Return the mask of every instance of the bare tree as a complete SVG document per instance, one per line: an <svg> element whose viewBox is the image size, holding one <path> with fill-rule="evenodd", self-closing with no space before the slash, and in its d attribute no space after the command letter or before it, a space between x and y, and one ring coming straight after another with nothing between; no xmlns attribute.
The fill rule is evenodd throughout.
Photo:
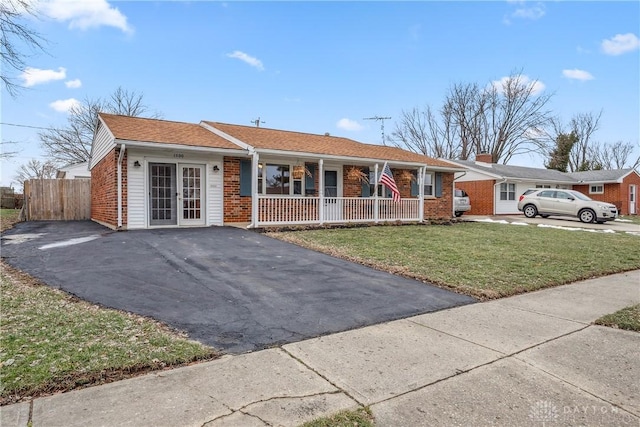
<svg viewBox="0 0 640 427"><path fill-rule="evenodd" d="M513 73L499 84L491 84L486 88L474 83L459 83L452 86L444 101L438 118L429 106L424 112L414 109L410 112L404 112L390 139L395 144L427 155L466 160L475 153L486 152L492 154L492 161L507 163L514 155L533 152L547 154L548 150L543 131L551 118L546 106L552 95L548 94L537 95L537 82L528 80L521 73Z"/></svg>
<svg viewBox="0 0 640 427"><path fill-rule="evenodd" d="M591 112L587 113L579 113L574 115L571 120L570 125L572 132L575 133L578 139L570 155L569 167L571 172L590 170L597 168L597 151L591 138L594 133L599 129L599 123L602 115L602 111L596 114Z"/></svg>
<svg viewBox="0 0 640 427"><path fill-rule="evenodd" d="M631 156L634 150L634 145L630 142L626 142L618 141L614 143L606 143L602 145L598 144L594 144L593 151L594 151L593 156L598 164L604 169L612 170L613 169L623 169L636 167L640 161L640 156L638 159L632 160Z"/></svg>
<svg viewBox="0 0 640 427"><path fill-rule="evenodd" d="M68 164L83 162L89 159L92 141L98 122L98 113L102 112L130 116L161 117L157 112L150 113L148 106L143 103L143 94L123 89L119 87L105 100L100 98L96 99L85 99L82 104L74 107L69 111L67 126L60 128L53 128L39 134L42 146L49 157L57 162Z"/></svg>
<svg viewBox="0 0 640 427"><path fill-rule="evenodd" d="M37 17L34 7L34 2L30 0L1 0L0 5L0 53L2 68L0 72L0 77L6 90L11 96L15 96L20 86L15 83L14 79L11 75L11 71L22 71L26 65L25 61L29 53L19 49L23 47L32 52L39 51L43 51L43 45L45 41L40 35L29 28L19 21L25 16L29 15Z"/></svg>
<svg viewBox="0 0 640 427"><path fill-rule="evenodd" d="M56 165L53 161L49 160L42 162L36 159L32 159L25 164L21 165L14 179L23 187L25 181L32 179L50 179L55 178L57 171Z"/></svg>
<svg viewBox="0 0 640 427"><path fill-rule="evenodd" d="M487 90L487 99L484 104L483 125L484 133L480 142L476 147L479 152L491 153L494 164L502 161L505 165L514 155L535 152L545 153L546 148L543 131L550 119L550 111L546 110L546 106L553 94L547 94L537 95L537 81L529 81L520 73L512 73L509 77L503 80L500 85L494 84Z"/></svg>
<svg viewBox="0 0 640 427"><path fill-rule="evenodd" d="M403 111L401 116L400 123L396 123L395 128L388 139L393 144L399 147L403 147L412 151L432 157L453 158L459 158L459 145L455 142L450 133L452 127L445 127L441 126L436 115L429 105L424 111L414 108L410 111ZM444 125L449 125L446 121Z"/></svg>

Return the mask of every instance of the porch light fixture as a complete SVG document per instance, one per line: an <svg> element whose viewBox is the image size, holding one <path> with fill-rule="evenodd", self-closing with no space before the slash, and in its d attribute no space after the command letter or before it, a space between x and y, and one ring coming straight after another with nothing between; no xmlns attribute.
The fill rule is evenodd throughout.
<svg viewBox="0 0 640 427"><path fill-rule="evenodd" d="M214 165L213 168L213 172L219 172L219 170L220 170L218 165Z"/></svg>
<svg viewBox="0 0 640 427"><path fill-rule="evenodd" d="M141 166L140 162L136 160L133 165L133 166L137 168L140 167L141 167Z"/></svg>

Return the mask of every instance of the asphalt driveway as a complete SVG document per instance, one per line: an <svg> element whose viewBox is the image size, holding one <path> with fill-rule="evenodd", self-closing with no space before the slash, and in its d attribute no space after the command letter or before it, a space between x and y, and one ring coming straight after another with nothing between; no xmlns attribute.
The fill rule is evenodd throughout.
<svg viewBox="0 0 640 427"><path fill-rule="evenodd" d="M20 223L2 235L2 257L7 263L36 277L53 287L59 288L91 302L155 318L188 333L191 338L229 353L240 353L411 316L475 302L472 298L321 254L250 231L225 227L182 229L163 229L116 232L89 221Z"/></svg>

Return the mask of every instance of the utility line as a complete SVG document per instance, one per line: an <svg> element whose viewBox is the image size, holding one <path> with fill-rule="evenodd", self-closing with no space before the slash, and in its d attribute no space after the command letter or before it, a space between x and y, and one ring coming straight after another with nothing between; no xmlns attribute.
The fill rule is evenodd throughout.
<svg viewBox="0 0 640 427"><path fill-rule="evenodd" d="M21 127L34 129L49 130L55 130L54 128L42 127L27 125L10 123L2 122L0 122L1 125L13 126L17 127Z"/></svg>

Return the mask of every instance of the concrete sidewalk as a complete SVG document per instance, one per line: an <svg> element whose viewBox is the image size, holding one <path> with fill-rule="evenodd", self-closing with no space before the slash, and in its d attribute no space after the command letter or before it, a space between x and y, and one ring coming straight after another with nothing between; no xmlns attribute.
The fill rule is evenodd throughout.
<svg viewBox="0 0 640 427"><path fill-rule="evenodd" d="M34 400L0 408L1 426L26 426L30 418L35 426L294 426L312 419L362 405L370 405L379 426L494 425L503 426L640 425L640 334L589 325L596 318L640 301L640 270L490 302L469 305L313 339L248 354L224 357L219 360Z"/></svg>

